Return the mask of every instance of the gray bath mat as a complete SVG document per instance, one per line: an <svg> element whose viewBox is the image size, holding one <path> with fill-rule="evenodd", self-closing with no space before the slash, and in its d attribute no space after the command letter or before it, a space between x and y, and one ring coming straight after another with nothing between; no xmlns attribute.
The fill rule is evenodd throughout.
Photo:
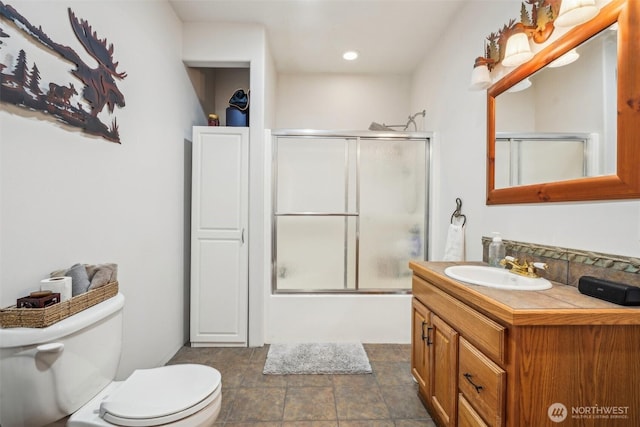
<svg viewBox="0 0 640 427"><path fill-rule="evenodd" d="M371 373L371 367L366 352L360 343L304 343L300 344L271 344L264 367L263 373L279 375L292 374L358 374Z"/></svg>

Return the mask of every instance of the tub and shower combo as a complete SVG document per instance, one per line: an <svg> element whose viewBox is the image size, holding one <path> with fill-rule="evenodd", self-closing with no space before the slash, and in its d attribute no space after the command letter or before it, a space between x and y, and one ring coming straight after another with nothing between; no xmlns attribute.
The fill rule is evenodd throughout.
<svg viewBox="0 0 640 427"><path fill-rule="evenodd" d="M428 203L428 184L430 157L430 133L398 131L385 127L380 131L330 131L282 130L272 132L272 213L271 217L272 249L272 290L273 294L309 293L406 293L412 288L408 260L426 258Z"/></svg>

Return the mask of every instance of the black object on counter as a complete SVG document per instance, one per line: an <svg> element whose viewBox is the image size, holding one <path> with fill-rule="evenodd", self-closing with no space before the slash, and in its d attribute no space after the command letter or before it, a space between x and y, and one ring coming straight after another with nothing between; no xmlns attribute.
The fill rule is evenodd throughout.
<svg viewBox="0 0 640 427"><path fill-rule="evenodd" d="M579 279L578 290L583 294L594 297L617 304L627 306L640 305L640 287L606 280L588 276L583 276Z"/></svg>

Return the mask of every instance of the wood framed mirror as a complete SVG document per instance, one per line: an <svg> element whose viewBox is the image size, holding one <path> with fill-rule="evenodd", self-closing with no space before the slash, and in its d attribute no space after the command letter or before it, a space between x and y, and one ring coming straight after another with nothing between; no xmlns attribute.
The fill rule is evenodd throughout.
<svg viewBox="0 0 640 427"><path fill-rule="evenodd" d="M571 30L545 47L528 62L518 67L488 89L487 98L487 204L505 204L640 198L640 77L640 0L613 0L602 8L595 18ZM617 27L617 107L615 172L611 174L533 184L496 188L496 97L545 67L550 63L616 23ZM562 114L561 110L552 114Z"/></svg>

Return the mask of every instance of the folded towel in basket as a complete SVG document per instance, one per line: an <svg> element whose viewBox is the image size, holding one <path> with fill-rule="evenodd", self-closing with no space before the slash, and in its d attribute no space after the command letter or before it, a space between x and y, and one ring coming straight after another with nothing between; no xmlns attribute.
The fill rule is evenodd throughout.
<svg viewBox="0 0 640 427"><path fill-rule="evenodd" d="M117 264L113 263L105 263L107 264L93 265L87 265L86 268L91 282L88 290L95 289L117 280Z"/></svg>
<svg viewBox="0 0 640 427"><path fill-rule="evenodd" d="M72 295L75 296L83 293L89 290L95 289L110 283L117 281L117 274L118 266L114 263L106 263L97 265L77 264L68 269L57 270L51 273L49 277L55 277L70 276L72 279Z"/></svg>
<svg viewBox="0 0 640 427"><path fill-rule="evenodd" d="M90 285L90 281L85 267L79 263L74 265L63 274L72 278L72 296L76 296L81 294L87 291Z"/></svg>

